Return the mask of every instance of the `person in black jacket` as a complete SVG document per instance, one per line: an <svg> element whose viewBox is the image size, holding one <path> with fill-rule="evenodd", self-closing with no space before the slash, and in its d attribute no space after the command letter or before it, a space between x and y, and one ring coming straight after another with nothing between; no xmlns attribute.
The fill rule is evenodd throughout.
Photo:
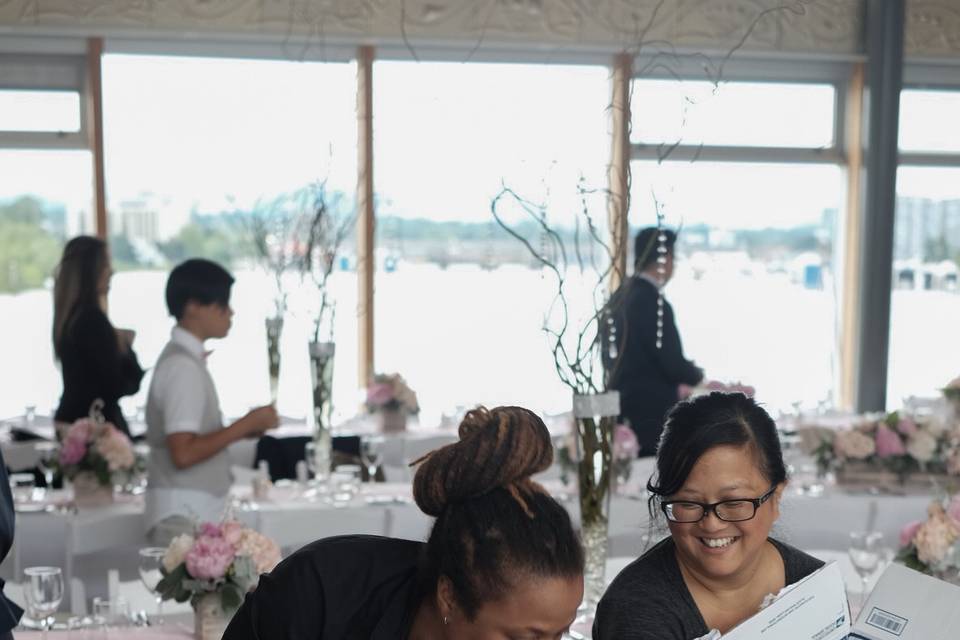
<svg viewBox="0 0 960 640"><path fill-rule="evenodd" d="M679 399L678 388L681 384L695 386L703 380L703 371L685 357L671 306L665 299L660 309L658 298L673 273L676 233L667 229L647 228L639 231L635 239L635 275L624 282L611 296L603 325L603 360L608 379L608 388L619 391L621 402L621 418L627 420L639 439L641 457L655 454L666 414Z"/></svg>
<svg viewBox="0 0 960 640"><path fill-rule="evenodd" d="M6 557L12 547L14 536L15 514L11 490L4 460L0 451L0 563ZM16 627L23 613L22 609L17 605L9 600L3 592L4 581L0 578L0 640L12 640L11 630Z"/></svg>
<svg viewBox="0 0 960 640"><path fill-rule="evenodd" d="M497 407L489 411L481 407L468 412L459 426L460 441L431 452L421 460L413 484L414 500L423 512L436 518L427 543L372 536L345 536L323 539L307 545L280 563L270 574L264 575L229 623L223 640L459 640L473 638L559 638L572 624L583 595L584 553L566 510L529 477L550 467L554 451L550 435L541 419L522 407Z"/></svg>
<svg viewBox="0 0 960 640"><path fill-rule="evenodd" d="M70 423L89 414L93 402L99 398L104 404L102 411L106 419L129 436L129 429L118 405L118 398L138 392L144 373L132 348L133 331L114 328L106 314L106 303L112 271L108 247L102 239L88 236L77 236L67 243L55 274L53 344L55 354L61 365L63 384L63 393L54 417L57 422Z"/></svg>

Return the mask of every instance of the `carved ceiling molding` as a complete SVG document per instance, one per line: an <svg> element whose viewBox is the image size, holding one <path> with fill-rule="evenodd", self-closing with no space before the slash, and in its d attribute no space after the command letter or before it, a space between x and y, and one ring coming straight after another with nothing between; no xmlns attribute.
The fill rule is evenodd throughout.
<svg viewBox="0 0 960 640"><path fill-rule="evenodd" d="M908 55L928 57L960 57L960 3L955 0L910 0L907 4L905 50Z"/></svg>
<svg viewBox="0 0 960 640"><path fill-rule="evenodd" d="M0 29L10 32L20 27L33 33L70 33L108 36L141 31L147 37L251 36L308 40L330 38L340 42L375 43L408 43L414 47L434 44L474 46L558 47L611 52L634 47L641 42L665 47L702 48L725 52L742 42L744 50L854 54L862 50L860 39L861 0L305 0L0 0ZM945 3L921 3L934 6Z"/></svg>

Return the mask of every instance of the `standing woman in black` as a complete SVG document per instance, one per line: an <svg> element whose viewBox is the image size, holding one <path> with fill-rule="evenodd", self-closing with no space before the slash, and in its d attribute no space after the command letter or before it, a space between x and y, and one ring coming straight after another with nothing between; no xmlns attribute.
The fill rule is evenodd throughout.
<svg viewBox="0 0 960 640"><path fill-rule="evenodd" d="M108 248L103 240L89 236L78 236L68 242L55 272L53 338L54 352L61 365L63 384L63 393L54 417L56 422L69 423L88 415L92 404L97 399L102 399L104 418L129 436L129 429L118 405L119 398L138 392L144 374L132 349L133 331L114 328L106 314L106 304L112 272Z"/></svg>

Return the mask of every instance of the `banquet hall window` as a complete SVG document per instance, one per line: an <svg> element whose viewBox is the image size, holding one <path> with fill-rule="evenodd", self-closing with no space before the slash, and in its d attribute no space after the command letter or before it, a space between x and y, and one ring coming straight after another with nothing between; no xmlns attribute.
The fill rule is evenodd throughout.
<svg viewBox="0 0 960 640"><path fill-rule="evenodd" d="M542 326L556 289L550 274L533 261L522 245L495 224L490 203L505 184L530 202L547 204L547 221L570 243L580 207L577 186L606 189L609 157L609 69L585 66L379 61L374 64L374 165L377 194L375 370L401 373L419 395L424 411L453 412L457 406L519 404L538 411L561 412L570 410L570 391L560 383ZM572 315L579 316L591 310L589 275L571 268L566 282ZM591 197L589 207L601 237L607 237L605 203ZM522 222L516 201L504 201L499 209L511 225ZM547 241L530 218L521 229L538 249Z"/></svg>
<svg viewBox="0 0 960 640"><path fill-rule="evenodd" d="M92 210L92 156L87 150L28 150L0 149L0 298L0 314L5 329L0 333L0 353L4 354L5 365L0 373L4 393L0 395L0 419L24 414L27 406L32 406L37 415L51 416L61 391L61 382L54 358L51 340L52 316L52 276L66 239L75 235L94 232ZM51 121L43 126L57 124Z"/></svg>
<svg viewBox="0 0 960 640"><path fill-rule="evenodd" d="M835 165L735 163L634 161L631 166L632 180L631 230L655 223L657 202L669 227L681 230L676 248L675 274L664 292L674 308L685 353L704 369L708 379L729 383L740 382L755 387L757 396L772 412L822 408L832 402L836 377L836 341L838 264L835 255L844 189L843 169Z"/></svg>
<svg viewBox="0 0 960 640"><path fill-rule="evenodd" d="M269 59L173 57L112 53L103 57L104 119L109 234L116 273L111 294L111 317L117 325L137 329L137 352L145 366L152 365L169 336L170 325L163 294L169 268L189 257L203 257L224 264L236 277L230 302L235 314L229 337L209 345L216 353L208 360L226 416L242 416L250 407L270 402L265 317L273 315L277 292L272 275L256 260L251 228L254 215L275 223L282 214L308 210L311 190L323 182L326 194L351 208L356 178L356 67L348 62L319 63ZM311 401L307 342L310 337L316 289L291 271L281 278L288 301L282 337L278 408L283 415L307 416ZM334 371L334 402L339 409L352 413L356 404L356 318L356 283L352 240L347 241L330 285L338 301L334 338L340 345ZM272 252L295 252L299 245L289 226L276 224L268 243ZM125 407L131 414L144 404L148 384Z"/></svg>

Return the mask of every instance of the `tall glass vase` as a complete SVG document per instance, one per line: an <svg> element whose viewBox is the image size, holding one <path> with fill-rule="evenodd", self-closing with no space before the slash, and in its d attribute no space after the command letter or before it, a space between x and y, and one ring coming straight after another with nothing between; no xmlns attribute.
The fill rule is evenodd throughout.
<svg viewBox="0 0 960 640"><path fill-rule="evenodd" d="M318 475L326 476L330 472L332 453L331 426L332 416L332 387L335 346L334 342L310 342L308 346L312 388L313 428L316 445L316 467Z"/></svg>
<svg viewBox="0 0 960 640"><path fill-rule="evenodd" d="M607 554L612 468L612 444L614 425L620 409L619 392L609 392L604 394L575 395L573 399L574 414L579 452L578 474L582 538L586 554L584 606L584 614L592 615L605 589L605 571Z"/></svg>
<svg viewBox="0 0 960 640"><path fill-rule="evenodd" d="M271 403L276 404L278 393L279 379L281 358L280 353L280 340L284 321L282 316L277 316L265 319L266 334L267 338L268 361L270 388Z"/></svg>

